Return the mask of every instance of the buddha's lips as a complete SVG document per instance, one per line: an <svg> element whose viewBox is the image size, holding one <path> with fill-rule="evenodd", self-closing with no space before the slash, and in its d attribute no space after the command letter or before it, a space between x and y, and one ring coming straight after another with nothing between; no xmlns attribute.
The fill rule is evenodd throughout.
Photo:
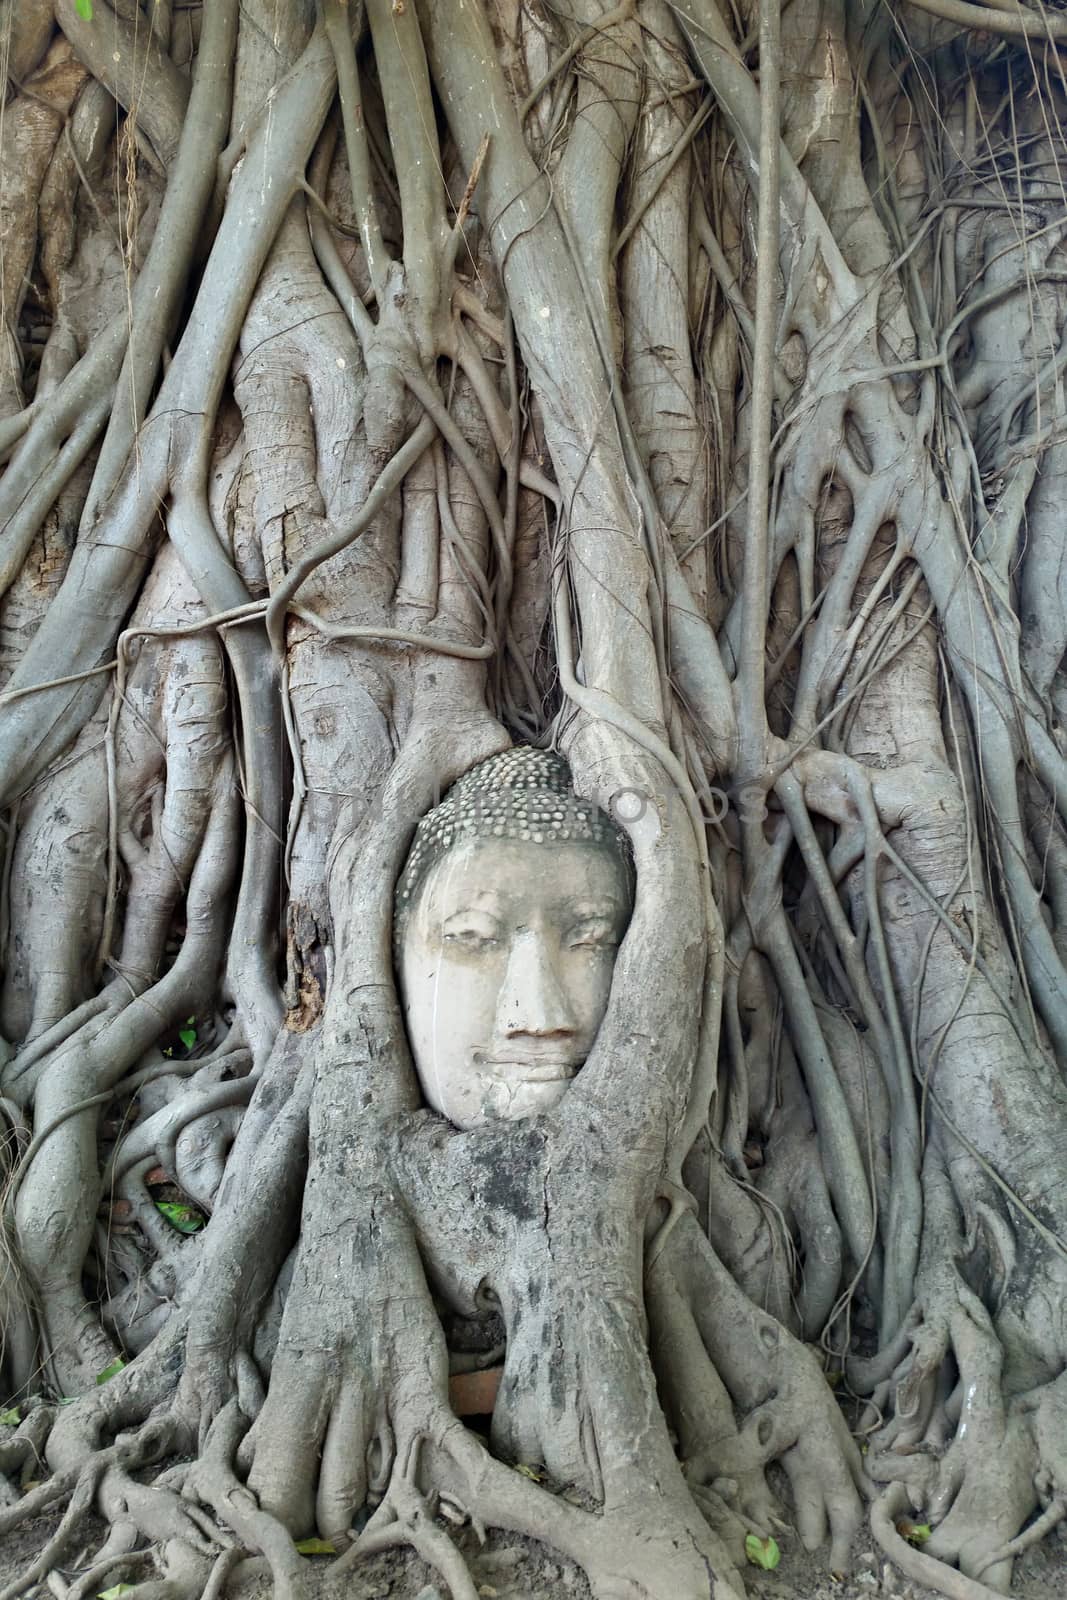
<svg viewBox="0 0 1067 1600"><path fill-rule="evenodd" d="M489 1071L494 1077L512 1080L517 1079L527 1082L551 1082L568 1080L576 1075L582 1063L565 1061L537 1061L510 1059L483 1060L481 1066Z"/></svg>

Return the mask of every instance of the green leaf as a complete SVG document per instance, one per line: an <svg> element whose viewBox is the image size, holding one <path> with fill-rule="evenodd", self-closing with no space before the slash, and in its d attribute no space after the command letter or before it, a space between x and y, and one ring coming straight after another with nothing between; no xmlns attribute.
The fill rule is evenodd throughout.
<svg viewBox="0 0 1067 1600"><path fill-rule="evenodd" d="M916 1524L907 1519L903 1519L896 1524L897 1532L908 1542L914 1545L920 1545L931 1538L932 1529L930 1525L924 1524Z"/></svg>
<svg viewBox="0 0 1067 1600"><path fill-rule="evenodd" d="M529 1465L521 1464L517 1464L514 1469L518 1473L537 1483L542 1482L543 1475Z"/></svg>
<svg viewBox="0 0 1067 1600"><path fill-rule="evenodd" d="M171 1225L180 1232L186 1234L194 1233L203 1227L204 1219L200 1213L187 1205L175 1202L157 1201L155 1206Z"/></svg>
<svg viewBox="0 0 1067 1600"><path fill-rule="evenodd" d="M68 1397L62 1396L57 1398L56 1403L61 1406L67 1406L75 1403L77 1398L78 1397Z"/></svg>
<svg viewBox="0 0 1067 1600"><path fill-rule="evenodd" d="M0 1411L0 1425L13 1426L18 1424L21 1420L19 1408L16 1406L5 1410Z"/></svg>
<svg viewBox="0 0 1067 1600"><path fill-rule="evenodd" d="M773 1537L762 1538L750 1532L745 1539L745 1551L747 1559L750 1563L768 1571L774 1570L780 1562L780 1550Z"/></svg>
<svg viewBox="0 0 1067 1600"><path fill-rule="evenodd" d="M93 18L93 13L92 0L75 0L75 9L77 13L83 20L91 22ZM113 1591L108 1591L109 1600Z"/></svg>
<svg viewBox="0 0 1067 1600"><path fill-rule="evenodd" d="M102 1385L118 1374L125 1367L126 1361L120 1357L118 1357L96 1375L96 1381L97 1385Z"/></svg>
<svg viewBox="0 0 1067 1600"><path fill-rule="evenodd" d="M179 1030L178 1036L185 1049L190 1050L197 1044L197 1031L195 1027L195 1016L188 1018L183 1028Z"/></svg>
<svg viewBox="0 0 1067 1600"><path fill-rule="evenodd" d="M335 1546L331 1541L316 1537L309 1537L295 1542L295 1547L299 1554L306 1556L327 1555L336 1555Z"/></svg>
<svg viewBox="0 0 1067 1600"><path fill-rule="evenodd" d="M120 1600L121 1596L133 1592L135 1586L124 1582L120 1582L98 1593L97 1600Z"/></svg>

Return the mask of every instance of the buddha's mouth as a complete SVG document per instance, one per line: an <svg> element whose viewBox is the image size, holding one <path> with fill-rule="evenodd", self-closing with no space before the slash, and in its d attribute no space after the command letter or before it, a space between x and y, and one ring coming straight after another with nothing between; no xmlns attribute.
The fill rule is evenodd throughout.
<svg viewBox="0 0 1067 1600"><path fill-rule="evenodd" d="M517 1059L483 1060L482 1065L493 1076L510 1082L519 1081L534 1083L564 1081L571 1079L577 1074L582 1063L562 1060L554 1061L534 1061Z"/></svg>

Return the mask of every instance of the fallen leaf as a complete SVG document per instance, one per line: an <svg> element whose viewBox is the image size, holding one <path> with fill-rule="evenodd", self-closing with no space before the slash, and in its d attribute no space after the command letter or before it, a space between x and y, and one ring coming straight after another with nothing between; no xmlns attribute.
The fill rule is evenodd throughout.
<svg viewBox="0 0 1067 1600"><path fill-rule="evenodd" d="M299 1554L306 1556L329 1555L336 1554L335 1546L331 1541L312 1536L296 1542L295 1547Z"/></svg>
<svg viewBox="0 0 1067 1600"><path fill-rule="evenodd" d="M96 1375L96 1380L97 1385L102 1385L118 1374L125 1367L126 1363L121 1357L118 1357Z"/></svg>
<svg viewBox="0 0 1067 1600"><path fill-rule="evenodd" d="M204 1224L203 1216L193 1208L181 1203L165 1201L156 1201L156 1207L171 1225L181 1233L190 1234L200 1230Z"/></svg>
<svg viewBox="0 0 1067 1600"><path fill-rule="evenodd" d="M748 1533L745 1539L745 1552L747 1560L752 1564L768 1571L774 1570L780 1562L780 1550L773 1537L762 1538L756 1534Z"/></svg>

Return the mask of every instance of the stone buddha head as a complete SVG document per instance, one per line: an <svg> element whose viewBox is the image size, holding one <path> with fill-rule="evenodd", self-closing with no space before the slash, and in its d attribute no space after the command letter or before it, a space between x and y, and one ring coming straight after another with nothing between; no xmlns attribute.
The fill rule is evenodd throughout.
<svg viewBox="0 0 1067 1600"><path fill-rule="evenodd" d="M461 1129L533 1115L556 1106L589 1054L607 1006L616 952L630 919L634 878L627 839L602 810L574 794L566 761L553 752L518 746L471 769L421 822L397 888L394 930L398 976L415 1067L426 1102Z"/></svg>

